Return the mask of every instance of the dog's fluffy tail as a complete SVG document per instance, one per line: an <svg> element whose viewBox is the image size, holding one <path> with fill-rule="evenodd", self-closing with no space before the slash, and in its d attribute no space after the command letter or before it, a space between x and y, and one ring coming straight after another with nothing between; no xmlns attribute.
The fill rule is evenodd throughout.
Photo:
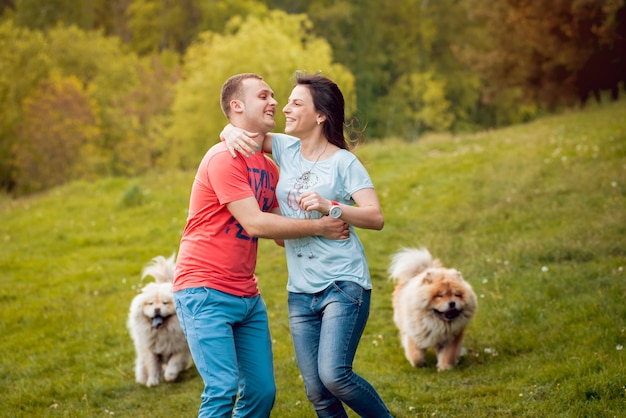
<svg viewBox="0 0 626 418"><path fill-rule="evenodd" d="M425 248L416 249L414 248L403 248L392 256L392 260L388 270L391 279L400 283L405 282L431 267L440 266L439 261L433 259L429 251Z"/></svg>
<svg viewBox="0 0 626 418"><path fill-rule="evenodd" d="M142 280L147 276L153 276L157 283L164 283L173 282L175 271L175 253L174 253L167 259L163 256L156 256L142 269Z"/></svg>

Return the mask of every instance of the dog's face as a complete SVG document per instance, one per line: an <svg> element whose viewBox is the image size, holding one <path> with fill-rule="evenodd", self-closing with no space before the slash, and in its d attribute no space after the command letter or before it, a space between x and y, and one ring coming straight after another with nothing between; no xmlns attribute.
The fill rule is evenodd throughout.
<svg viewBox="0 0 626 418"><path fill-rule="evenodd" d="M476 298L470 286L463 279L460 273L453 269L433 269L426 271L422 280L422 286L424 286L427 292L428 302L428 309L436 316L442 320L448 322L452 322L462 315L465 317L471 317L476 309Z"/></svg>
<svg viewBox="0 0 626 418"><path fill-rule="evenodd" d="M165 319L176 313L173 298L171 283L150 283L142 289L142 293L138 297L140 298L141 304L140 308L144 316L150 320L153 328L157 328L164 323Z"/></svg>

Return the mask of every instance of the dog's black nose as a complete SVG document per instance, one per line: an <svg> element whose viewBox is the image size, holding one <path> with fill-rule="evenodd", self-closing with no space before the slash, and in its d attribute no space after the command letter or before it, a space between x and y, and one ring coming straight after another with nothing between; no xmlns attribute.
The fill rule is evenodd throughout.
<svg viewBox="0 0 626 418"><path fill-rule="evenodd" d="M449 307L450 309L454 309L456 306L456 302L454 301L450 301L449 303Z"/></svg>
<svg viewBox="0 0 626 418"><path fill-rule="evenodd" d="M155 314L158 315L160 314L160 308L156 308L155 310Z"/></svg>

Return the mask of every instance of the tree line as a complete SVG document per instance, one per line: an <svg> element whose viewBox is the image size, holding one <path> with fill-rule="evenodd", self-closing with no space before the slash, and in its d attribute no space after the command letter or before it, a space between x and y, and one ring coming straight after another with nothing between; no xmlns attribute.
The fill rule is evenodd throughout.
<svg viewBox="0 0 626 418"><path fill-rule="evenodd" d="M591 98L599 101L604 93L615 100L626 86L626 0L504 0L496 3L490 0L305 0L33 0L25 1L1 0L0 5L0 98L4 106L0 116L0 188L15 195L38 192L72 179L116 175L133 175L155 168L193 168L206 149L214 142L225 121L218 106L221 83L234 72L260 72L275 90L280 105L285 103L295 70L321 71L337 80L347 98L349 116L357 118L369 138L398 137L413 141L427 131L469 131L517 123L566 106L580 106Z"/></svg>

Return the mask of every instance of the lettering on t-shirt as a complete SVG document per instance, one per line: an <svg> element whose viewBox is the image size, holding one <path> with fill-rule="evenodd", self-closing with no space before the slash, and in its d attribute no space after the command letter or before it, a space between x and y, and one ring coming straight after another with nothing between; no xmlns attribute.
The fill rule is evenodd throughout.
<svg viewBox="0 0 626 418"><path fill-rule="evenodd" d="M253 189L257 200L260 204L260 208L264 213L272 209L276 198L275 195L275 186L272 184L271 173L264 169L254 168L248 168L249 174L250 185Z"/></svg>
<svg viewBox="0 0 626 418"><path fill-rule="evenodd" d="M249 177L249 183L253 190L256 199L259 203L260 207L263 212L268 212L274 207L274 203L276 198L275 193L275 185L272 184L272 174L266 170L252 167L248 167ZM238 239L258 241L258 237L250 237L243 227L234 216L232 216L225 231L227 235L231 232L231 226L235 231L235 237Z"/></svg>
<svg viewBox="0 0 626 418"><path fill-rule="evenodd" d="M256 237L250 237L247 233L243 227L237 220L233 215L231 217L225 231L228 236L231 230L232 225L235 230L235 236L237 239L250 240L256 241L259 239Z"/></svg>

